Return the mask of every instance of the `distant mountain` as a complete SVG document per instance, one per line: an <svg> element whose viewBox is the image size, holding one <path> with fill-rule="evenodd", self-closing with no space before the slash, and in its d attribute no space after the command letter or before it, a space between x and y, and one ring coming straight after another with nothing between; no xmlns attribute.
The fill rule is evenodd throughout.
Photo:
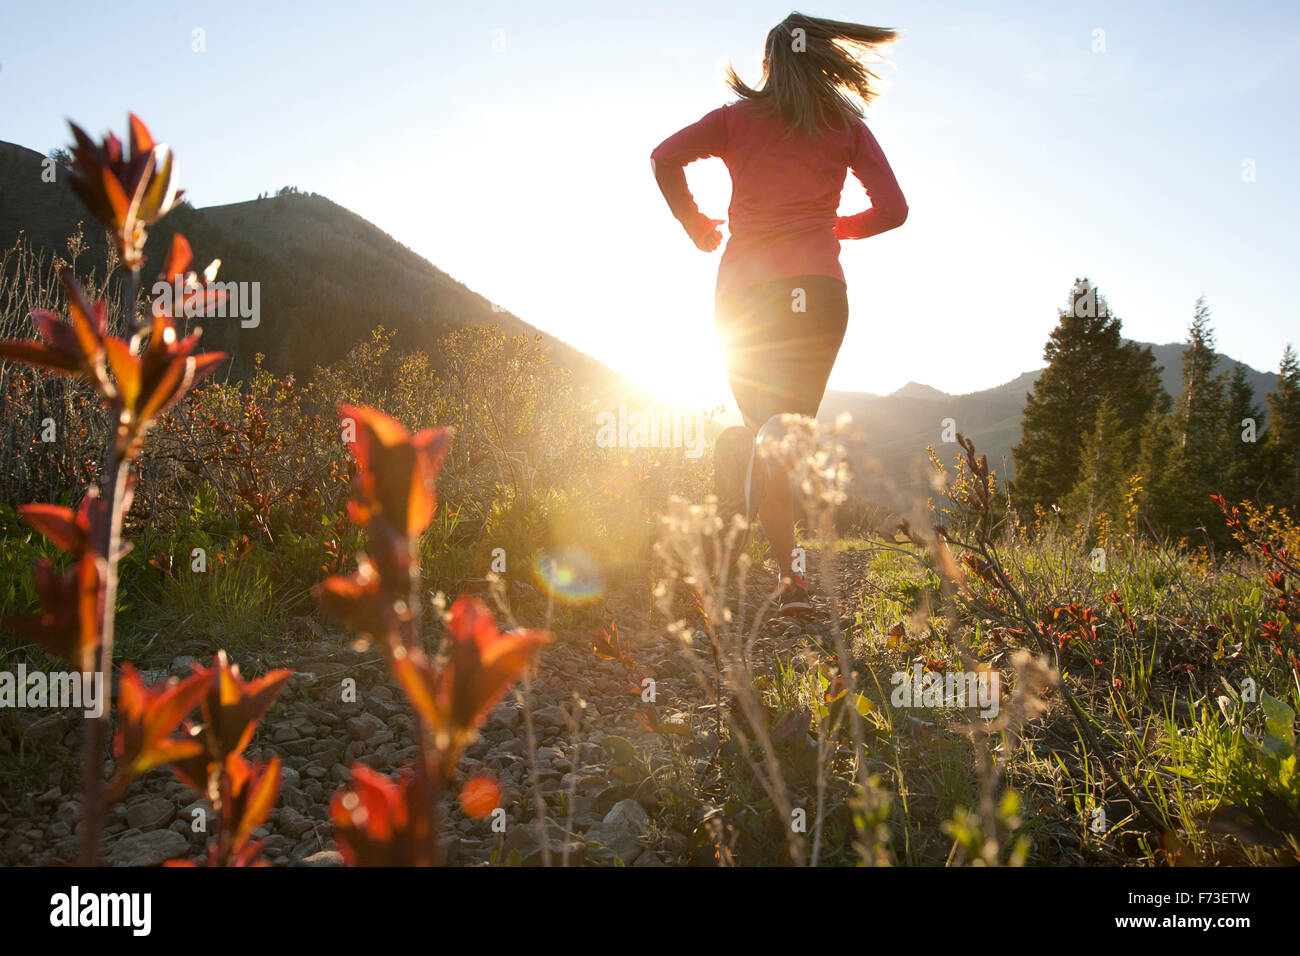
<svg viewBox="0 0 1300 956"><path fill-rule="evenodd" d="M1000 473L1010 472L1010 448L1019 441L1020 417L1026 395L1038 373L1030 373L1002 386L956 397L933 388L912 383L887 396L827 390L818 418L829 422L846 412L852 416L855 430L861 433L862 445L852 449L854 461L871 460L875 467L862 478L867 493L896 507L904 507L925 484L930 472L926 454L926 445L933 445L946 464L957 454L957 445L943 443L946 419L952 419L952 428L972 438L980 452L989 456L990 464Z"/></svg>
<svg viewBox="0 0 1300 956"><path fill-rule="evenodd" d="M1029 371L1002 385L963 395L951 395L913 381L887 396L830 390L826 393L818 418L829 422L848 411L863 440L854 457L871 457L880 467L862 479L871 494L896 506L903 506L927 485L929 470L925 448L931 444L946 465L958 454L957 445L943 443L945 420L952 419L953 427L973 440L978 452L987 456L992 468L1003 475L1015 477L1011 449L1019 443L1021 416L1024 404L1042 370ZM1182 343L1150 346L1161 371L1162 386L1174 399L1181 393ZM1244 367L1257 401L1266 414L1265 395L1276 387L1276 374L1259 371L1221 354L1216 371L1230 370L1235 364Z"/></svg>
<svg viewBox="0 0 1300 956"><path fill-rule="evenodd" d="M1175 399L1182 392L1182 354L1186 347L1184 343L1168 343L1150 346L1157 364L1163 367L1161 379L1165 391ZM1256 399L1267 415L1264 396L1276 386L1277 376L1275 372L1262 372L1218 352L1218 361L1216 372L1231 372L1234 366L1242 366L1245 370L1247 379L1255 392Z"/></svg>
<svg viewBox="0 0 1300 956"><path fill-rule="evenodd" d="M907 399L930 400L944 397L945 393L933 387L912 381L903 386L890 395L891 397Z"/></svg>
<svg viewBox="0 0 1300 956"><path fill-rule="evenodd" d="M238 318L210 318L203 322L206 345L232 353L235 376L244 374L259 351L273 370L301 374L338 359L379 324L396 331L401 348L426 348L451 329L493 323L509 334L541 335L556 362L573 370L577 380L608 384L620 377L591 357L505 311L495 311L492 302L440 270L366 220L322 196L294 192L245 202L202 208L179 206L152 230L144 276L155 277L173 232L183 232L193 247L197 269L220 257L219 281L259 282L259 325L245 328ZM33 244L66 256L66 240L79 220L85 222L89 248L80 263L104 263L105 238L64 184L65 170L57 170L57 183L41 182L43 156L29 149L0 141L0 249L10 246L21 229Z"/></svg>

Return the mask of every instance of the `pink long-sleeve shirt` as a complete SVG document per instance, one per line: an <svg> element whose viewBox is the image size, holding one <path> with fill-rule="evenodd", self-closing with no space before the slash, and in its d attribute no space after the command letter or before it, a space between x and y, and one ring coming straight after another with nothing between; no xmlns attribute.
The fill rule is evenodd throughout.
<svg viewBox="0 0 1300 956"><path fill-rule="evenodd" d="M848 132L826 127L813 136L796 131L786 138L786 127L778 117L759 116L752 101L744 100L715 109L662 142L651 153L653 172L671 211L692 238L708 230L708 217L700 212L688 188L684 167L697 159L720 156L729 169L733 192L727 218L730 236L719 265L715 296L754 284L797 275L823 275L845 280L839 261L840 240L870 237L901 225L909 214L906 201L882 150L864 122L857 122ZM872 206L855 216L836 216L847 170L851 170L866 190Z"/></svg>

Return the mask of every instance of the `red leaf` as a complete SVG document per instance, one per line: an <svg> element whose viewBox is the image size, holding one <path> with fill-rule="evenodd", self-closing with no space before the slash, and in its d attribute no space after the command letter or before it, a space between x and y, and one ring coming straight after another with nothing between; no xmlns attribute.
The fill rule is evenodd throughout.
<svg viewBox="0 0 1300 956"><path fill-rule="evenodd" d="M154 141L147 127L133 112L128 115L130 134L131 153L133 157L139 156L146 152L152 151L154 147Z"/></svg>
<svg viewBox="0 0 1300 956"><path fill-rule="evenodd" d="M10 340L0 341L0 358L6 358L65 374L77 375L80 370L77 361L64 353L39 343Z"/></svg>
<svg viewBox="0 0 1300 956"><path fill-rule="evenodd" d="M348 864L366 866L399 866L422 865L429 863L427 846L430 821L427 809L417 804L412 806L413 776L406 770L396 782L360 764L352 764L352 784L334 795L330 805L330 814L335 824L336 843Z"/></svg>
<svg viewBox="0 0 1300 956"><path fill-rule="evenodd" d="M19 513L43 535L63 551L78 556L85 550L88 542L88 528L78 523L78 516L71 509L51 504L29 504L18 507Z"/></svg>
<svg viewBox="0 0 1300 956"><path fill-rule="evenodd" d="M417 711L434 732L436 745L445 751L458 752L473 736L476 729L533 660L541 646L551 641L550 633L536 630L500 633L490 612L477 598L463 596L453 605L448 623L452 644L448 662L440 669L434 667L419 649L398 656L393 663L394 674L403 686Z"/></svg>
<svg viewBox="0 0 1300 956"><path fill-rule="evenodd" d="M355 423L355 440L348 443L358 466L353 496L358 506L355 512L367 523L377 516L399 535L414 536L426 529L436 510L436 480L451 437L450 429L425 429L414 436L396 420L373 408L340 404L340 416Z"/></svg>
<svg viewBox="0 0 1300 956"><path fill-rule="evenodd" d="M178 232L174 234L160 273L160 278L170 283L178 276L183 279L189 271L192 260L192 250L190 244L184 235Z"/></svg>
<svg viewBox="0 0 1300 956"><path fill-rule="evenodd" d="M281 785L281 762L278 756L272 757L270 761L253 766L236 753L227 758L226 764L227 772L230 777L233 800L231 816L236 822L233 838L233 847L237 849L248 840L253 830L265 822L278 796Z"/></svg>
<svg viewBox="0 0 1300 956"><path fill-rule="evenodd" d="M115 338L109 338L104 342L109 365L113 372L117 385L120 403L125 408L133 411L138 403L141 390L141 360L131 352L128 342Z"/></svg>
<svg viewBox="0 0 1300 956"><path fill-rule="evenodd" d="M159 765L192 757L204 749L198 741L171 737L188 714L194 710L211 684L212 671L199 671L182 681L173 681L147 688L131 663L123 663L118 702L118 728L114 740L114 755L119 765L117 788L124 790L130 780Z"/></svg>
<svg viewBox="0 0 1300 956"><path fill-rule="evenodd" d="M204 718L209 734L209 750L216 759L223 760L228 754L241 752L247 745L258 723L292 674L291 670L283 669L275 670L250 682L243 681L239 674L238 666L229 664L224 651L219 651L209 672L215 675L202 702Z"/></svg>

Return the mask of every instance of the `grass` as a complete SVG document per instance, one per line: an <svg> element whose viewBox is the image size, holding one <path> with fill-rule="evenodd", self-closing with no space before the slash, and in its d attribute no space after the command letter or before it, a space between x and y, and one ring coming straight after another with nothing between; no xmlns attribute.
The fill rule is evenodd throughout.
<svg viewBox="0 0 1300 956"><path fill-rule="evenodd" d="M1041 865L1084 864L1163 865L1177 852L1203 863L1294 863L1300 856L1294 824L1299 795L1292 724L1300 685L1258 633L1268 609L1261 566L1239 553L1211 562L1203 555L1169 552L1145 542L1113 541L1107 571L1094 572L1082 541L1062 533L1003 540L1005 563L1036 614L1070 604L1095 609L1095 639L1062 638L1063 681L1080 703L1089 735L1072 721L1056 690L1048 694L1050 710L1016 734L996 733L990 745L1006 766L995 812L1005 823L998 859ZM859 686L872 701L864 758L872 774L871 793L865 793L852 760L836 760L849 744L844 723L833 726L823 703L832 670L809 642L791 644L783 655L759 668L754 688L774 727L787 727L791 714L807 714L808 730L776 744L793 803L808 806L817 786L837 797L826 806L875 806L873 813L853 812L848 823L826 810L822 864L859 861L942 865L969 858L983 838L976 812L985 782L967 714L950 708L896 707L890 703L890 675L920 662L936 672L961 666L954 649L962 641L1002 671L1003 688L1011 689L1018 677L1007 658L1021 638L964 607L954 616L943 613L941 592L920 566L918 549L885 547L864 538L845 538L828 549L853 562L841 580ZM734 863L785 863L785 850L771 824L771 803L750 771L761 755L744 756L734 744L723 748L719 771L697 794L702 806L722 807ZM1168 832L1153 829L1115 782L1115 768ZM828 747L822 734L839 735Z"/></svg>
<svg viewBox="0 0 1300 956"><path fill-rule="evenodd" d="M234 652L257 646L275 635L283 627L286 607L298 603L304 595L302 591L285 593L278 588L271 573L257 562L239 560L203 573L181 574L165 577L159 589L140 602L132 629L137 634L155 632L166 635L183 635L187 640L204 645L223 646Z"/></svg>

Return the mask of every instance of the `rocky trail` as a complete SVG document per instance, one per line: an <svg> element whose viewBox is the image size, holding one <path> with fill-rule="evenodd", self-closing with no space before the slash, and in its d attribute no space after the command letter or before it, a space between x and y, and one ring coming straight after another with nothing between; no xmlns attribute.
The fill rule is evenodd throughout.
<svg viewBox="0 0 1300 956"><path fill-rule="evenodd" d="M642 703L641 674L654 677L656 711L663 723L689 722L682 755L694 761L703 776L718 748L711 705L688 657L665 631L662 618L651 614L648 585L644 594L610 593L604 599L604 620L615 620L636 667L594 655L591 633L555 633L555 642L544 649L530 687L520 685L497 706L462 760L442 818L446 863L479 866L491 862L551 863L662 866L689 862L688 836L656 818L660 802L654 769L666 761L666 735L651 732L636 718ZM357 651L348 635L304 621L312 636L264 660L240 662L246 679L275 666L291 667L296 673L259 727L246 755L253 761L280 755L284 786L268 821L255 835L264 839L265 858L274 865L331 866L343 862L333 845L328 803L358 761L387 774L398 770L415 756L410 708L375 649ZM76 713L45 712L28 723L23 744L60 752L53 768L17 794L8 783L0 810L0 864L56 865L76 860L80 814L76 766L82 728ZM147 774L110 813L106 835L109 864L148 867L182 857L201 863L216 823L204 800L164 769ZM760 672L826 632L830 603L821 595L812 616L802 619L768 617L757 632L752 659ZM473 819L465 814L456 795L463 781L484 774L498 783L504 817ZM859 590L866 554L838 554L836 572L842 602ZM194 662L209 663L195 648L196 656L177 656L145 673L146 682L189 673ZM748 610L759 605L775 580L770 569L752 573L743 603ZM535 786L547 808L547 847L539 838ZM346 678L356 680L356 702L340 700ZM537 747L535 768L530 762L529 724ZM809 552L810 572L815 581L817 554ZM195 821L212 822L206 833Z"/></svg>

